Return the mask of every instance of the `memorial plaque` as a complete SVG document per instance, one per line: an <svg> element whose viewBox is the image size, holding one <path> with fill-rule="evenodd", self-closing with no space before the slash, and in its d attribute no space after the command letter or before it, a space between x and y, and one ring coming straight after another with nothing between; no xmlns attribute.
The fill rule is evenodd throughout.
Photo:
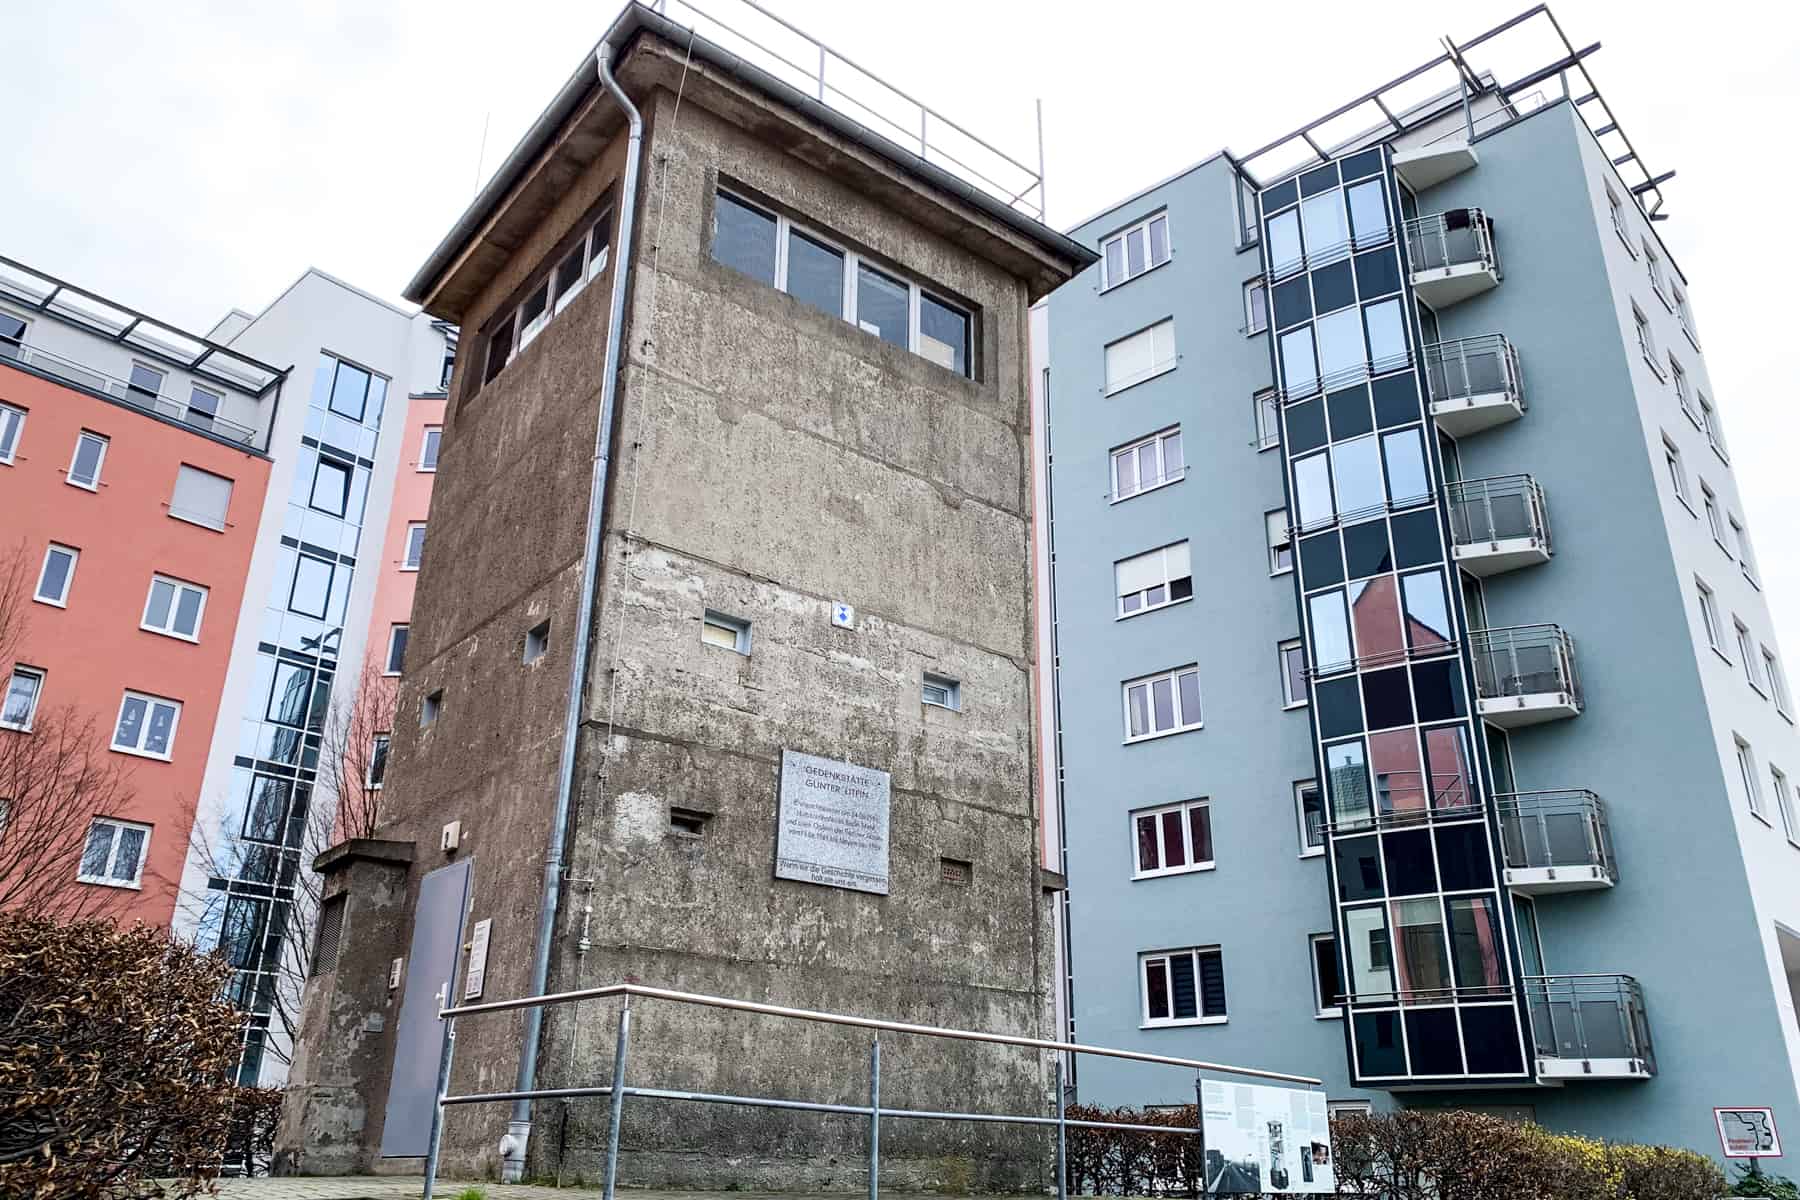
<svg viewBox="0 0 1800 1200"><path fill-rule="evenodd" d="M784 749L780 779L775 877L886 895L889 890L889 838L890 782L888 772Z"/></svg>

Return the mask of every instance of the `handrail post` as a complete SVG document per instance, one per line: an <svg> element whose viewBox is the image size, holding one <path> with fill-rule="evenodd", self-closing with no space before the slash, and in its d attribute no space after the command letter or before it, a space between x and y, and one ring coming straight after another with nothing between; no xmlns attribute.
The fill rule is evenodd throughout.
<svg viewBox="0 0 1800 1200"><path fill-rule="evenodd" d="M1053 1082L1055 1090L1056 1137L1055 1146L1056 1200L1067 1200L1066 1111L1066 1100L1062 1057L1059 1053L1053 1060Z"/></svg>
<svg viewBox="0 0 1800 1200"><path fill-rule="evenodd" d="M603 1195L605 1200L614 1200L622 1118L622 1110L625 1093L624 1075L627 1059L630 1022L630 993L625 993L619 1017L613 1074L611 1081L609 1124Z"/></svg>
<svg viewBox="0 0 1800 1200"><path fill-rule="evenodd" d="M868 1200L878 1200L879 1187L880 1131L880 1040L878 1031L872 1038L870 1052L870 1087L869 1159Z"/></svg>
<svg viewBox="0 0 1800 1200"><path fill-rule="evenodd" d="M444 1107L443 1102L448 1090L448 1080L455 1037L454 1018L443 1018L439 1063L429 1132L422 1200L432 1200L434 1184L438 1168L441 1144ZM439 1009L449 1006L449 987L447 983L438 992Z"/></svg>

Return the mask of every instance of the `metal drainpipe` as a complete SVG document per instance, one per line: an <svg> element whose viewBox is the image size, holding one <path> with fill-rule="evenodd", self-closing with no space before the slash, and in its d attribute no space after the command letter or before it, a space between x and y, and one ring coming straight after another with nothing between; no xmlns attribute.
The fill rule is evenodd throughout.
<svg viewBox="0 0 1800 1200"><path fill-rule="evenodd" d="M587 682L595 590L602 545L604 500L615 411L625 296L630 274L643 127L641 115L614 79L609 65L613 47L603 40L594 53L600 84L616 99L629 122L629 141L621 189L617 242L600 405L587 514L581 587L571 666L571 679L559 764L556 801L547 853L530 986L532 996L546 991L561 887L574 782L577 743ZM501 1142L502 1182L515 1183L522 1178L531 1124L531 1100L515 1100L507 1133ZM533 1091L542 1029L542 1008L526 1008L516 1091Z"/></svg>

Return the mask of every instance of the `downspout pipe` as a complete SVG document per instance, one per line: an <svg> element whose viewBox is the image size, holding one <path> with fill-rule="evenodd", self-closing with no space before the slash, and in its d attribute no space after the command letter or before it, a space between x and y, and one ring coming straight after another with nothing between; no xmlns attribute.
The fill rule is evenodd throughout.
<svg viewBox="0 0 1800 1200"><path fill-rule="evenodd" d="M604 525L604 504L615 415L626 292L630 277L643 130L642 117L611 72L612 44L603 40L594 52L600 85L615 98L629 123L629 142L620 191L619 219L601 395L587 512L579 604L571 656L571 675L558 769L556 800L547 850L529 993L540 996L546 992L568 844L568 831L575 787L577 745L589 675L589 656ZM523 1175L531 1126L532 1100L517 1099L501 1147L503 1183L519 1182ZM515 1090L527 1093L535 1088L542 1029L542 1007L526 1008Z"/></svg>

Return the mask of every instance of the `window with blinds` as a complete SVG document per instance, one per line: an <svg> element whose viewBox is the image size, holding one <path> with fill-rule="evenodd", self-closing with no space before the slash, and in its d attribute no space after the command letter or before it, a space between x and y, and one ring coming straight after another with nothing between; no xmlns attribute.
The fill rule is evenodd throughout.
<svg viewBox="0 0 1800 1200"><path fill-rule="evenodd" d="M1203 947L1145 954L1140 957L1144 1003L1143 1012L1145 1025L1163 1025L1189 1023L1219 1023L1226 1020L1226 1000L1221 951L1218 947Z"/></svg>
<svg viewBox="0 0 1800 1200"><path fill-rule="evenodd" d="M1111 394L1173 369L1177 362L1174 323L1172 317L1108 345L1104 349L1105 367L1105 391Z"/></svg>
<svg viewBox="0 0 1800 1200"><path fill-rule="evenodd" d="M1118 605L1117 616L1122 618L1191 598L1192 586L1189 543L1184 541L1114 563Z"/></svg>
<svg viewBox="0 0 1800 1200"><path fill-rule="evenodd" d="M233 487L231 479L184 464L179 469L168 512L172 517L217 530L224 530Z"/></svg>

